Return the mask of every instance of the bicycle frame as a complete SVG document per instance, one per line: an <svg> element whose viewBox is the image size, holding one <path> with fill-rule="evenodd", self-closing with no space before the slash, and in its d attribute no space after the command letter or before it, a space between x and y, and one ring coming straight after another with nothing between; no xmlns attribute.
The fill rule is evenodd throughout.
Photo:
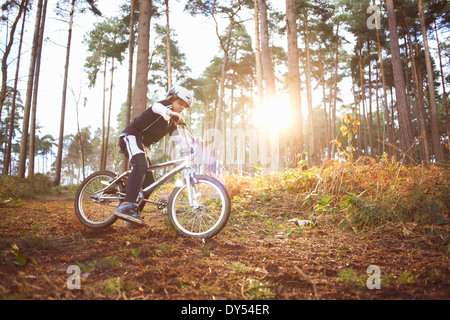
<svg viewBox="0 0 450 320"><path fill-rule="evenodd" d="M143 201L154 204L160 205L163 203L149 200L144 198L144 193L150 194L158 187L165 183L180 172L185 171L184 176L188 190L188 194L190 205L194 207L194 202L191 184L192 169L191 166L193 153L191 148L189 155L186 151L182 154L182 158L165 162L164 163L156 164L149 166L148 172L163 168L177 165L176 167L162 176L150 185L140 191L138 198L137 205L140 205ZM94 193L96 194L100 194L112 186L118 181L124 177L126 177L132 172L129 170L116 177L104 188ZM108 197L102 196L102 199L107 200L115 200L120 201L124 199L125 195L126 194L120 193L121 197ZM185 124L184 135L188 142L187 130L190 130L190 135L193 137L192 131ZM146 157L149 158L147 149L145 147L144 149Z"/></svg>

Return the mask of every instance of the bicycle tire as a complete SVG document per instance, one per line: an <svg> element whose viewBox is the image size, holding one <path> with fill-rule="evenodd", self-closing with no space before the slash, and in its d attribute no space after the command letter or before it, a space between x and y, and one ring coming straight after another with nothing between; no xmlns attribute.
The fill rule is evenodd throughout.
<svg viewBox="0 0 450 320"><path fill-rule="evenodd" d="M170 222L179 233L192 237L201 238L211 238L218 234L225 226L229 218L231 209L231 203L229 195L225 187L220 181L213 177L205 175L196 175L192 180L195 187L195 192L196 204L194 207L190 206L188 198L186 185L174 189L169 197L167 214ZM220 204L219 211L214 205ZM193 225L199 221L199 225Z"/></svg>
<svg viewBox="0 0 450 320"><path fill-rule="evenodd" d="M89 176L79 185L75 199L75 210L77 217L82 224L90 229L99 230L104 229L112 225L118 218L113 213L115 209L120 202L114 201L109 201L99 198L97 199L93 197L93 193L104 188L117 175L110 171L103 170L94 173ZM117 192L124 192L125 185L119 181L115 186L115 188L109 190L108 193L113 196L118 196Z"/></svg>

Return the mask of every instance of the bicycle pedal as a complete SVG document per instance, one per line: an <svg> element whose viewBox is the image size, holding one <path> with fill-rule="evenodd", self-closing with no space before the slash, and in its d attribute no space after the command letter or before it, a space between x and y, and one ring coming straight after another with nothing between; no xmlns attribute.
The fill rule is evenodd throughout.
<svg viewBox="0 0 450 320"><path fill-rule="evenodd" d="M161 202L157 204L157 208L160 210L164 210L167 206L168 204L165 202Z"/></svg>

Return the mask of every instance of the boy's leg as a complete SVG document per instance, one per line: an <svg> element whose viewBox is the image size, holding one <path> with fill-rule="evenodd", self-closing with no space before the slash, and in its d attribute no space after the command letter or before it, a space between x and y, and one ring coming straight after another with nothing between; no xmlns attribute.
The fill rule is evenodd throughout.
<svg viewBox="0 0 450 320"><path fill-rule="evenodd" d="M143 184L143 188L145 188L149 186L153 183L155 182L154 176L152 172L151 171L147 171L144 178ZM145 205L145 202L142 202L139 207L139 212L143 212L142 211ZM147 200L151 193L145 193L144 191L144 198ZM149 164L150 166L150 163Z"/></svg>
<svg viewBox="0 0 450 320"><path fill-rule="evenodd" d="M120 138L119 143L121 150L125 155L129 157L132 169L127 181L126 192L124 202L121 203L114 213L121 218L136 224L141 225L145 223L139 217L136 202L143 180L144 176L147 171L147 164L144 152L140 149L134 136L124 136Z"/></svg>
<svg viewBox="0 0 450 320"><path fill-rule="evenodd" d="M144 181L144 178L147 172L147 163L144 154L140 153L133 156L130 162L132 167L132 170L127 180L126 192L125 201L128 202L136 203L139 192Z"/></svg>

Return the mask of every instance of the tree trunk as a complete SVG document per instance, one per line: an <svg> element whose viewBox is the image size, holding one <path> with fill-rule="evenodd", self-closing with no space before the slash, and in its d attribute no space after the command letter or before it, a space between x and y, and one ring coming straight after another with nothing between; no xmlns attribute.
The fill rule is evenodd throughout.
<svg viewBox="0 0 450 320"><path fill-rule="evenodd" d="M404 1L402 2L403 8L403 19L405 27L406 33L406 37L408 41L410 56L411 56L412 70L413 79L415 96L415 107L418 125L418 135L421 147L421 153L423 153L422 159L429 161L430 159L429 143L428 132L426 124L426 120L422 111L424 108L423 91L423 87L422 82L419 78L418 72L418 68L416 64L415 54L410 35L409 28L406 15Z"/></svg>
<svg viewBox="0 0 450 320"><path fill-rule="evenodd" d="M307 93L308 113L310 149L310 164L313 165L316 161L316 148L315 144L314 123L314 118L312 102L311 74L310 52L309 43L308 17L307 10L304 16L305 29L304 33L305 37L304 41L305 41L305 60L306 85Z"/></svg>
<svg viewBox="0 0 450 320"><path fill-rule="evenodd" d="M390 155L392 152L392 133L391 133L389 117L387 92L386 85L383 60L380 41L379 32L379 27L380 26L376 25L377 45L378 43L378 52L380 64L382 82L384 103L384 117L385 119L383 139L383 153L385 150L385 133L387 136L387 140L389 143L388 149ZM375 19L376 24L378 19Z"/></svg>
<svg viewBox="0 0 450 320"><path fill-rule="evenodd" d="M439 40L437 26L435 21L435 26L436 40L437 44L440 69L441 80L443 93L443 100L444 108L446 119L447 142L448 143L446 144L450 146L450 140L449 142L450 134L450 122L448 109L447 96L445 86L445 79L444 75L443 70L441 55L440 44ZM450 151L450 148L447 149ZM450 155L448 155L449 157L450 159Z"/></svg>
<svg viewBox="0 0 450 320"><path fill-rule="evenodd" d="M288 53L288 86L291 111L293 111L294 117L292 132L292 159L296 159L296 156L303 152L303 122L301 110L300 84L299 61L297 34L296 12L295 1L293 0L286 0L286 23L287 31Z"/></svg>
<svg viewBox="0 0 450 320"><path fill-rule="evenodd" d="M29 147L28 154L29 160L28 173L28 177L34 177L35 159L35 143L36 119L37 105L38 91L40 71L41 58L43 38L48 0L44 0L42 12L41 22L38 40L38 47L36 55L36 59L35 74L32 103L31 111L31 115L29 141Z"/></svg>
<svg viewBox="0 0 450 320"><path fill-rule="evenodd" d="M81 89L79 94L77 98L73 90L72 91L75 101L75 105L76 117L77 129L78 135L77 135L80 147L81 165L82 178L84 181L85 177L85 153L83 140L83 136L82 132L80 128L79 115L79 105L81 93Z"/></svg>
<svg viewBox="0 0 450 320"><path fill-rule="evenodd" d="M419 0L418 6L424 46L425 52L425 57L427 73L428 86L430 99L431 113L431 119L432 143L436 161L439 162L443 160L441 149L439 129L438 114L437 110L435 93L433 73L428 43L427 34L423 9L422 0Z"/></svg>
<svg viewBox="0 0 450 320"><path fill-rule="evenodd" d="M104 154L103 158L104 160L103 168L106 168L107 164L107 159L109 142L110 130L110 124L111 114L113 95L114 74L114 65L115 59L113 58L112 57L111 68L111 69L110 90L110 97L108 115L108 116L105 139Z"/></svg>
<svg viewBox="0 0 450 320"><path fill-rule="evenodd" d="M214 130L220 130L220 123L223 109L225 90L226 70L229 58L229 49L231 41L232 30L234 26L235 22L230 19L228 32L225 44L222 41L218 31L218 24L213 14L216 25L216 34L220 41L222 50L224 54L221 72L221 77L219 85L219 92L217 112L215 120Z"/></svg>
<svg viewBox="0 0 450 320"><path fill-rule="evenodd" d="M377 135L378 139L377 144L377 151L378 155L381 155L383 149L382 144L381 125L380 119L379 104L379 79L378 68L376 71L376 100L377 120Z"/></svg>
<svg viewBox="0 0 450 320"><path fill-rule="evenodd" d="M4 102L6 98L7 88L7 79L8 57L12 47L14 40L14 36L17 25L23 13L26 9L25 9L28 2L27 0L22 0L19 6L19 10L11 28L8 42L5 49L2 59L1 65L2 75L2 84L0 92L0 118L1 120L1 115Z"/></svg>
<svg viewBox="0 0 450 320"><path fill-rule="evenodd" d="M63 84L62 95L62 101L60 121L60 127L58 149L57 157L56 159L55 176L54 185L60 185L61 175L62 161L63 143L64 137L65 115L66 104L67 88L68 77L70 54L72 34L73 20L75 5L76 0L72 0L71 10L70 13L68 34L66 52L65 67Z"/></svg>
<svg viewBox="0 0 450 320"><path fill-rule="evenodd" d="M398 41L397 26L393 0L387 0L386 3L387 7L390 36L390 41L392 60L393 71L395 87L396 99L398 111L399 133L401 146L404 156L405 163L410 163L410 156L414 158L411 149L413 145L413 139L410 120L408 113L408 101L406 96L405 89L406 88L400 54Z"/></svg>
<svg viewBox="0 0 450 320"><path fill-rule="evenodd" d="M261 55L263 75L264 81L265 83L266 95L269 100L274 99L276 95L275 78L272 61L270 53L269 42L268 22L267 7L266 0L259 0L258 4L260 16L261 43Z"/></svg>
<svg viewBox="0 0 450 320"><path fill-rule="evenodd" d="M10 121L9 127L8 140L6 149L4 162L3 173L5 175L9 173L9 169L11 162L12 140L14 133L14 127L16 106L17 90L20 66L21 57L23 40L25 21L26 21L26 8L24 11L21 31L18 52L17 56L16 71L14 81L14 88L12 101ZM28 6L28 1L25 1L25 6Z"/></svg>
<svg viewBox="0 0 450 320"><path fill-rule="evenodd" d="M166 35L167 65L168 88L169 90L172 86L172 75L171 56L171 48L170 35L169 6L169 0L165 0L166 11Z"/></svg>
<svg viewBox="0 0 450 320"><path fill-rule="evenodd" d="M129 27L130 31L128 49L129 53L128 76L127 102L126 107L126 121L125 126L127 126L131 121L132 95L133 93L133 72L134 50L134 27L135 17L134 13L135 9L135 0L131 0L130 5L130 23ZM122 171L127 171L129 166L127 157L123 157Z"/></svg>
<svg viewBox="0 0 450 320"><path fill-rule="evenodd" d="M140 2L139 25L138 43L137 62L137 69L135 83L135 87L133 108L132 113L134 119L146 110L147 102L147 89L149 61L149 48L150 28L150 24L152 5L152 0L143 0Z"/></svg>
<svg viewBox="0 0 450 320"><path fill-rule="evenodd" d="M373 137L373 127L372 106L372 76L371 59L370 42L371 41L367 40L368 60L368 69L369 67L368 76L369 89L368 92L369 108L367 117L368 123L369 141L370 151L370 155L373 156L375 155Z"/></svg>
<svg viewBox="0 0 450 320"><path fill-rule="evenodd" d="M358 39L359 55L360 78L361 86L361 96L362 110L362 114L361 116L363 121L361 123L363 127L362 134L363 132L364 151L364 155L367 155L368 144L368 140L367 127L366 120L365 99L365 89L363 69L362 62L362 51L360 39ZM360 153L363 150L359 150Z"/></svg>
<svg viewBox="0 0 450 320"><path fill-rule="evenodd" d="M325 123L326 143L327 153L326 158L329 159L330 157L330 151L329 144L331 140L330 135L329 125L328 124L329 122L326 104L326 85L324 75L324 64L323 57L321 57L320 66L320 78L322 86L323 101L324 111Z"/></svg>
<svg viewBox="0 0 450 320"><path fill-rule="evenodd" d="M26 161L28 148L28 132L30 119L30 115L33 86L34 76L35 71L36 57L38 45L39 32L42 10L43 0L39 0L37 5L37 9L32 49L30 59L30 63L28 77L26 99L24 108L24 112L22 128L22 133L20 151L19 159L18 174L19 178L25 178L26 165Z"/></svg>
<svg viewBox="0 0 450 320"><path fill-rule="evenodd" d="M330 131L330 139L334 140L336 136L336 111L337 89L338 70L339 58L339 23L337 24L336 35L335 60L334 81L333 87L334 89L334 96L332 93L332 88L330 84L330 120L331 124ZM335 150L335 142L331 149L331 155L330 153L331 158L334 158ZM333 105L331 105L332 99L332 95L333 97Z"/></svg>
<svg viewBox="0 0 450 320"><path fill-rule="evenodd" d="M259 105L262 105L264 97L263 78L262 72L261 57L260 33L259 13L258 0L254 0L254 4L255 10L254 14L255 20L255 60L256 76L258 91L258 101Z"/></svg>
<svg viewBox="0 0 450 320"><path fill-rule="evenodd" d="M107 62L108 58L105 56L104 68L103 87L102 93L103 97L102 110L102 137L101 141L100 162L100 170L105 170L106 164L105 154L106 144L106 91L106 80Z"/></svg>

